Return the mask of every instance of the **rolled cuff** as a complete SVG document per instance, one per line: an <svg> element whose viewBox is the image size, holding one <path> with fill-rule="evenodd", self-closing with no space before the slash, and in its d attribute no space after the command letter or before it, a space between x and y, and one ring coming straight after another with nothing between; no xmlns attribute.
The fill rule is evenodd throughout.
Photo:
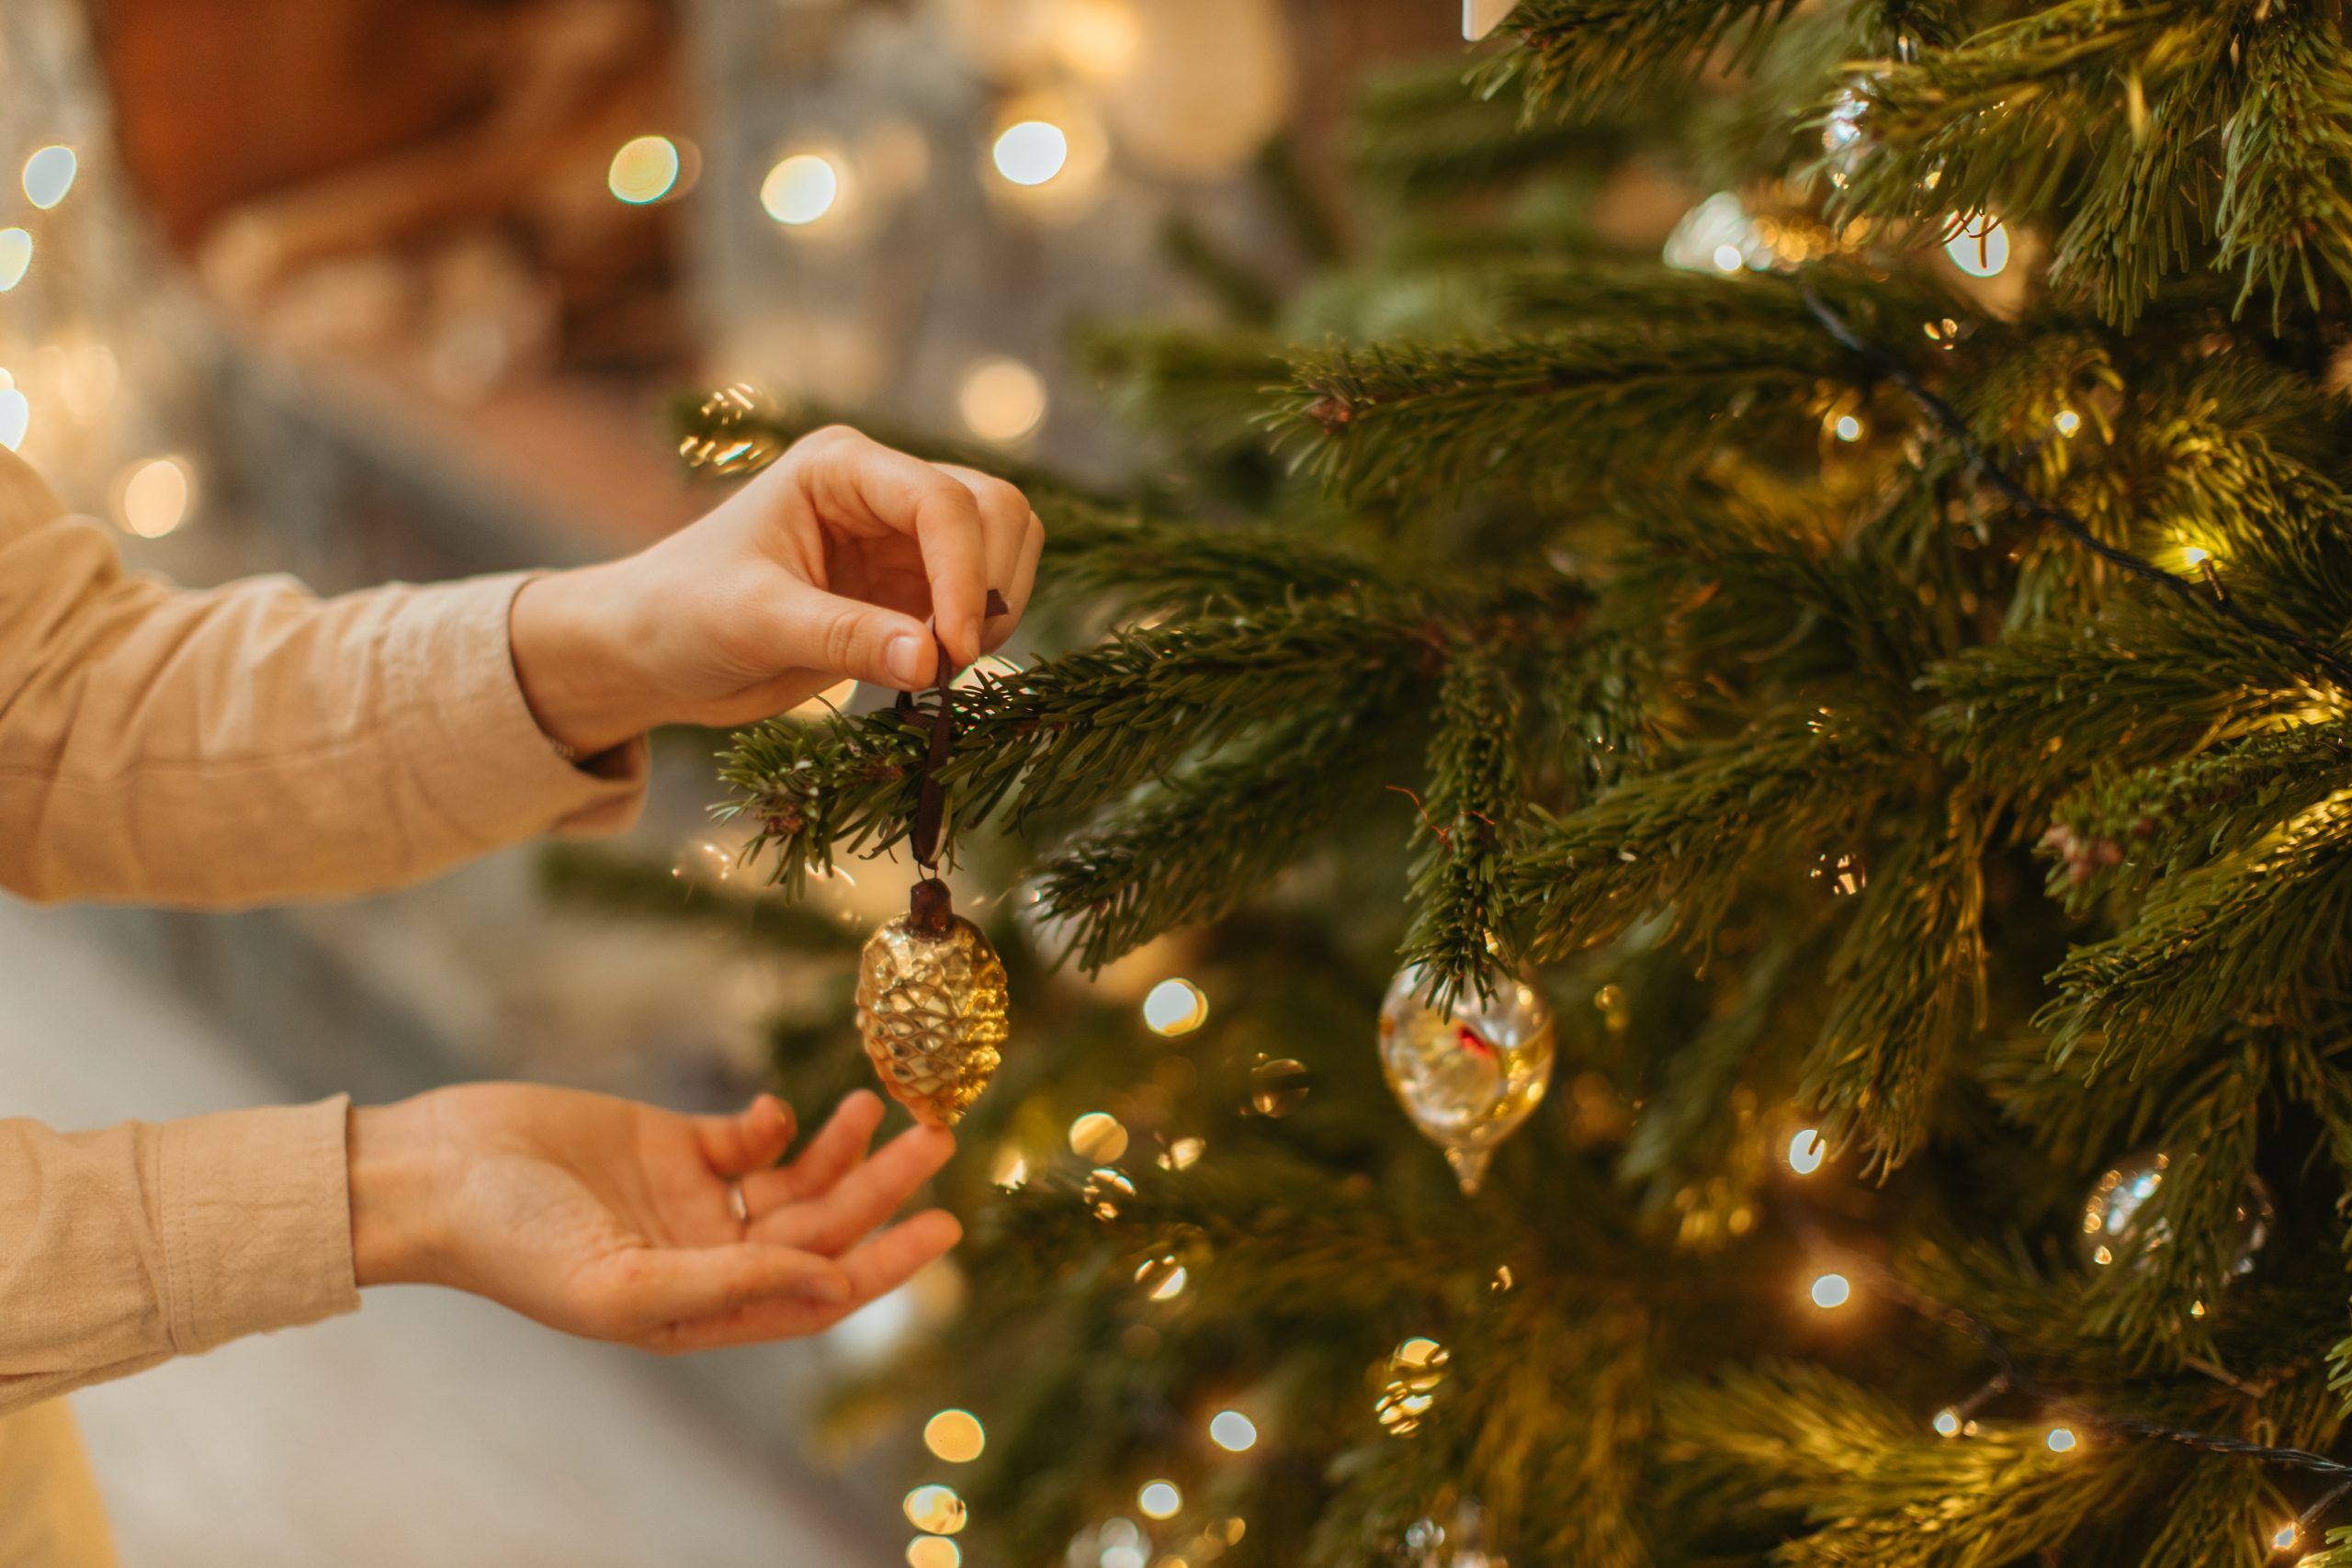
<svg viewBox="0 0 2352 1568"><path fill-rule="evenodd" d="M384 646L396 749L435 813L479 848L493 848L552 829L571 834L613 833L630 826L641 807L650 766L643 737L577 764L560 758L529 710L514 668L509 626L514 599L533 574L519 571L417 590L389 629Z"/></svg>
<svg viewBox="0 0 2352 1568"><path fill-rule="evenodd" d="M302 1325L356 1310L359 1303L353 1260L346 1155L348 1096L337 1096L316 1104L225 1112L167 1122L162 1129L156 1187L165 1256L168 1321L172 1348L182 1355L202 1351L241 1336Z"/></svg>

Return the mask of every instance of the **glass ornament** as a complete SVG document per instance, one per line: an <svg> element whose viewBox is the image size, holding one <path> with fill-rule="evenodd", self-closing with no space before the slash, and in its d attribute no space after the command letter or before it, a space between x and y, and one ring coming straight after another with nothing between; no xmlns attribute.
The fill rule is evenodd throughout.
<svg viewBox="0 0 2352 1568"><path fill-rule="evenodd" d="M1823 164L1834 186L1841 189L1847 186L1871 148L1872 141L1863 123L1870 101L1849 85L1838 93L1823 125L1821 138L1824 153Z"/></svg>
<svg viewBox="0 0 2352 1568"><path fill-rule="evenodd" d="M1477 1498L1464 1495L1450 1510L1441 1506L1406 1528L1400 1548L1390 1552L1399 1568L1509 1568L1505 1558L1492 1551L1488 1540L1492 1532L1487 1510Z"/></svg>
<svg viewBox="0 0 2352 1568"><path fill-rule="evenodd" d="M1004 965L978 927L948 910L944 885L929 880L920 886L909 914L889 920L871 936L862 953L855 998L859 1032L869 1059L888 1093L926 1124L952 1128L977 1100L999 1067L1009 1032L1009 986Z"/></svg>
<svg viewBox="0 0 2352 1568"><path fill-rule="evenodd" d="M1297 1111L1306 1099L1311 1085L1310 1075L1303 1064L1290 1058L1270 1058L1261 1055L1254 1063L1250 1076L1250 1108L1258 1114L1272 1119L1283 1119Z"/></svg>
<svg viewBox="0 0 2352 1568"><path fill-rule="evenodd" d="M785 444L775 426L780 415L772 401L756 389L741 383L716 389L700 405L689 434L681 440L680 455L691 467L728 477L750 473L769 465L783 451Z"/></svg>
<svg viewBox="0 0 2352 1568"><path fill-rule="evenodd" d="M2168 1244L2172 1232L2166 1217L2143 1213L2171 1173L2171 1159L2161 1151L2143 1150L2126 1156L2095 1181L2083 1208L2078 1244L2086 1262L2095 1269L2121 1264L2144 1269L2150 1255ZM2251 1272L2257 1254L2268 1240L2276 1214L2268 1189L2257 1177L2248 1174L2233 1213L2233 1243L2228 1274L2233 1278Z"/></svg>
<svg viewBox="0 0 2352 1568"><path fill-rule="evenodd" d="M1465 1195L1478 1190L1495 1149L1524 1122L1544 1097L1555 1059L1555 1030L1553 1010L1531 985L1510 977L1493 982L1483 998L1473 982L1464 981L1445 1008L1433 1008L1422 999L1423 972L1410 964L1394 978L1379 1013L1378 1042L1383 1072L1416 1127L1442 1148Z"/></svg>

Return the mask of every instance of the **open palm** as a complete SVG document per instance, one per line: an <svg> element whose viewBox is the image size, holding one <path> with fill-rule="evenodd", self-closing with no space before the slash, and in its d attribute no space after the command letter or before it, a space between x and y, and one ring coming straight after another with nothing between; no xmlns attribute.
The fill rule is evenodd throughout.
<svg viewBox="0 0 2352 1568"><path fill-rule="evenodd" d="M473 1085L441 1090L371 1115L402 1119L362 1129L382 1160L397 1164L402 1147L422 1151L408 1165L403 1212L428 1216L424 1224L367 1226L366 1190L355 1155L355 1238L363 1283L424 1279L469 1290L564 1331L672 1352L793 1337L823 1329L945 1253L961 1235L953 1217L933 1210L890 1226L885 1223L953 1154L953 1137L937 1129L915 1128L868 1155L884 1107L871 1093L853 1094L790 1164L776 1166L796 1131L789 1110L767 1095L738 1115L688 1116L605 1096L528 1085Z"/></svg>

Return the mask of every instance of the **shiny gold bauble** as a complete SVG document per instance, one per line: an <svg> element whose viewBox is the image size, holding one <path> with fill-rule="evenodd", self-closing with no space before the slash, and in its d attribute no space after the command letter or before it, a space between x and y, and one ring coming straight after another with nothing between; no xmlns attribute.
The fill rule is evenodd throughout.
<svg viewBox="0 0 2352 1568"><path fill-rule="evenodd" d="M1009 990L1005 967L986 937L969 920L952 915L924 922L912 914L894 919L875 932L862 953L856 993L857 1022L865 1051L887 1092L924 1123L951 1128L980 1096L999 1066L1009 1032Z"/></svg>
<svg viewBox="0 0 2352 1568"><path fill-rule="evenodd" d="M729 478L763 468L783 452L786 444L775 426L781 416L773 401L758 389L740 382L712 391L700 406L690 431L680 441L680 455L690 467Z"/></svg>
<svg viewBox="0 0 2352 1568"><path fill-rule="evenodd" d="M1417 1127L1443 1151L1465 1194L1477 1190L1495 1149L1521 1125L1541 1101L1550 1081L1555 1055L1555 1031L1552 1009L1532 987L1510 976L1491 982L1485 997L1466 979L1447 1008L1431 1008L1421 999L1424 976L1419 966L1408 966L1395 977L1379 1014L1379 1049L1385 1077Z"/></svg>

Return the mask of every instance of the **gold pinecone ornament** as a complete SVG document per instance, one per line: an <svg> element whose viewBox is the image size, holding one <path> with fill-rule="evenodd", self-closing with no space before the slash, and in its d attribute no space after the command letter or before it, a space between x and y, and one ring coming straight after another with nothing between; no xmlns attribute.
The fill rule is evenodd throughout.
<svg viewBox="0 0 2352 1568"><path fill-rule="evenodd" d="M862 952L856 997L858 1028L869 1059L888 1093L925 1124L952 1128L984 1091L1001 1062L1009 1030L1009 984L1003 963L978 926L954 913L946 886L936 879L924 879L913 888L909 913L877 929Z"/></svg>

